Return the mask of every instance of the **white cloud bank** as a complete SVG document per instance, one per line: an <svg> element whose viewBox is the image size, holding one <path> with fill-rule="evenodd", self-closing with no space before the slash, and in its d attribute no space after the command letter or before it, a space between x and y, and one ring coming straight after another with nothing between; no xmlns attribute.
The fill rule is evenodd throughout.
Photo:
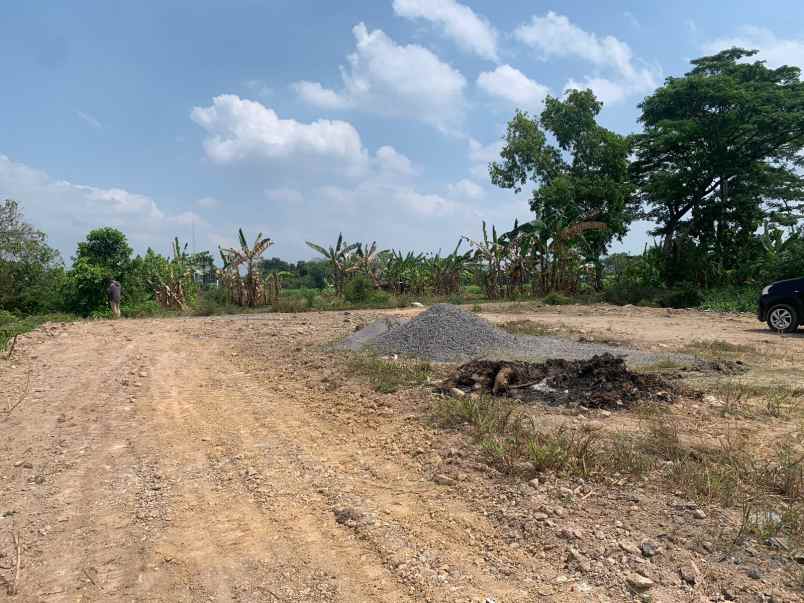
<svg viewBox="0 0 804 603"><path fill-rule="evenodd" d="M502 65L493 71L481 73L477 79L477 86L489 95L508 102L518 108L534 112L540 112L545 98L549 93L549 88L527 77L519 70L508 65Z"/></svg>
<svg viewBox="0 0 804 603"><path fill-rule="evenodd" d="M410 19L423 19L431 22L439 26L445 36L453 40L462 50L493 61L498 61L497 40L498 34L488 20L476 14L471 8L453 0L394 0L393 9L398 16Z"/></svg>
<svg viewBox="0 0 804 603"><path fill-rule="evenodd" d="M463 92L467 82L460 72L441 60L429 50L415 44L399 45L380 29L370 31L361 23L352 29L357 43L355 51L348 56L348 66L341 67L342 91L337 91L326 88L317 82L302 81L294 84L294 88L302 100L311 105L325 109L352 108L387 115L411 118L427 122L443 129L453 129L462 119L465 103Z"/></svg>
<svg viewBox="0 0 804 603"><path fill-rule="evenodd" d="M588 63L608 74L604 76L596 74L587 76L580 81L571 79L564 88L591 88L599 98L605 102L616 102L630 95L649 92L656 88L660 80L660 73L658 69L635 65L632 49L624 42L611 35L600 36L584 30L571 22L567 17L551 11L543 16L533 16L530 22L520 25L514 32L515 38L524 44L540 51L545 58L574 58Z"/></svg>
<svg viewBox="0 0 804 603"><path fill-rule="evenodd" d="M47 234L51 243L68 259L74 252L77 241L83 239L90 229L109 225L123 230L134 247L140 251L149 246L159 249L166 249L171 237L184 232L189 225L205 226L205 221L192 211L170 213L161 209L154 199L146 195L131 192L121 188L104 188L53 179L45 172L15 161L4 155L0 155L0 199L13 198L20 203L26 220Z"/></svg>
<svg viewBox="0 0 804 603"><path fill-rule="evenodd" d="M772 31L759 27L747 26L740 29L735 36L722 37L708 42L703 45L702 50L707 54L715 54L725 49L736 47L759 50L759 54L748 60L765 60L770 68L775 68L785 65L792 65L804 68L804 37L797 39L786 39L777 37Z"/></svg>
<svg viewBox="0 0 804 603"><path fill-rule="evenodd" d="M211 106L194 108L191 112L191 119L209 133L203 145L208 158L217 163L229 163L251 158L275 159L309 155L334 158L349 163L361 163L367 158L358 131L348 122L336 120L320 120L307 124L291 119L282 119L271 109L258 102L227 94L215 97Z"/></svg>

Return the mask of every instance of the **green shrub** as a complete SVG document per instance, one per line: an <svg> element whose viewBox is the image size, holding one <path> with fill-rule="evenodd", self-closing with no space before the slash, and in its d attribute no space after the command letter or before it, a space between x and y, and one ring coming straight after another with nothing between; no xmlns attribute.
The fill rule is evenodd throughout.
<svg viewBox="0 0 804 603"><path fill-rule="evenodd" d="M364 275L356 275L347 283L344 289L344 297L349 302L355 304L363 303L369 300L374 288L372 282Z"/></svg>
<svg viewBox="0 0 804 603"><path fill-rule="evenodd" d="M565 295L558 292L550 292L543 297L543 302L548 305L564 305L573 304L572 299Z"/></svg>
<svg viewBox="0 0 804 603"><path fill-rule="evenodd" d="M392 296L388 292L381 290L376 290L371 292L368 302L372 305L387 307L392 306Z"/></svg>
<svg viewBox="0 0 804 603"><path fill-rule="evenodd" d="M242 312L241 308L232 304L229 300L229 293L223 287L204 289L199 295L192 313L197 316L210 316L228 314L237 314Z"/></svg>
<svg viewBox="0 0 804 603"><path fill-rule="evenodd" d="M760 292L758 287L748 286L742 287L734 287L711 289L703 292L703 299L700 305L701 309L723 312L754 312L757 306L757 302Z"/></svg>
<svg viewBox="0 0 804 603"><path fill-rule="evenodd" d="M148 300L139 303L121 306L121 314L127 318L142 318L170 314L170 312L161 307L154 300Z"/></svg>
<svg viewBox="0 0 804 603"><path fill-rule="evenodd" d="M394 298L395 303L394 304L396 307L401 308L409 307L411 304L411 298L406 295L399 295Z"/></svg>
<svg viewBox="0 0 804 603"><path fill-rule="evenodd" d="M467 296L483 296L483 290L481 286L474 284L465 286L465 292Z"/></svg>
<svg viewBox="0 0 804 603"><path fill-rule="evenodd" d="M448 297L448 303L455 305L460 305L466 302L463 294L459 293L454 293Z"/></svg>
<svg viewBox="0 0 804 603"><path fill-rule="evenodd" d="M662 307L677 308L697 308L703 301L703 295L699 289L691 287L674 290L670 290L659 297L659 303Z"/></svg>
<svg viewBox="0 0 804 603"><path fill-rule="evenodd" d="M314 289L302 289L302 296L304 299L308 309L314 309L316 305L316 300L318 297L318 290Z"/></svg>
<svg viewBox="0 0 804 603"><path fill-rule="evenodd" d="M0 310L0 327L7 325L14 322L18 319L16 315L11 312L4 310Z"/></svg>
<svg viewBox="0 0 804 603"><path fill-rule="evenodd" d="M272 304L271 309L273 312L286 313L297 313L307 311L307 306L305 300L299 297L282 297L274 304Z"/></svg>
<svg viewBox="0 0 804 603"><path fill-rule="evenodd" d="M633 283L619 283L608 286L605 290L603 296L604 300L609 303L615 305L645 305L649 306L658 305L655 301L661 290L653 287L648 287Z"/></svg>

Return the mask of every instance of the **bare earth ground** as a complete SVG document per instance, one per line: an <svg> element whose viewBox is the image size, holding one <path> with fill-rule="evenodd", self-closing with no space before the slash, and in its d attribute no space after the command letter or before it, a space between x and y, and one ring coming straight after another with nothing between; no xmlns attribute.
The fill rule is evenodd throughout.
<svg viewBox="0 0 804 603"><path fill-rule="evenodd" d="M442 431L429 420L431 395L425 387L384 395L342 372L343 361L321 347L382 313L360 312L52 324L22 339L12 361L0 361L0 600L17 585L13 601L380 601L617 601L634 599L625 577L639 569L656 583L650 591L652 601L804 601L789 562L757 541L734 552L722 536L734 518L714 508L698 514L671 493L622 483L606 488L579 480L547 479L533 486L495 472L460 432ZM643 349L682 349L693 341L720 340L751 347L753 359L769 359L746 377L804 387L804 336L776 337L753 318L635 308L575 307L524 309L500 307L483 314L494 322L529 319L592 336L628 342ZM801 414L773 423L723 418L703 403L684 402L673 412L714 438L731 424L763 437L801 437ZM569 416L572 423L626 424L636 418ZM658 554L649 560L632 549L646 539L657 544ZM679 570L692 567L694 580L681 580ZM444 486L433 480L440 474L452 477ZM21 552L18 573L15 536Z"/></svg>

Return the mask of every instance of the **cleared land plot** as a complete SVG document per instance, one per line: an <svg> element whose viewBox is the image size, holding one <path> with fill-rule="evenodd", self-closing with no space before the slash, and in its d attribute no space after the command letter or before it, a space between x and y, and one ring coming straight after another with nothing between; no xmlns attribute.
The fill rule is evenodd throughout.
<svg viewBox="0 0 804 603"><path fill-rule="evenodd" d="M511 408L487 399L439 397L428 384L446 376L449 367L328 352L325 345L384 315L412 316L419 311L334 313L81 323L48 327L22 338L12 360L0 362L0 599L15 582L19 601L239 600L248 601L621 601L646 592L653 601L706 600L729 596L741 601L802 600L801 540L791 496L802 485L795 461L802 453L803 335L779 338L751 317L633 308L585 307L542 308L526 305L490 307L480 315L499 324L532 320L559 336L627 344L643 351L693 354L716 360L741 360L752 368L746 375L696 374L692 379L670 364L656 368L702 391L671 406L648 405L612 413L523 405ZM511 416L539 430L526 457L509 440L527 434L512 428ZM749 477L768 476L752 490L743 487Z"/></svg>

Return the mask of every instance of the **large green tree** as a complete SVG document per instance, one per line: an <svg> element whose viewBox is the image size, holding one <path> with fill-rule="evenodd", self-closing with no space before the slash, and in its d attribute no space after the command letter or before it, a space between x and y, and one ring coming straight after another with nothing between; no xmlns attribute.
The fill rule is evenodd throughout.
<svg viewBox="0 0 804 603"><path fill-rule="evenodd" d="M59 253L47 245L45 234L27 223L17 202L10 199L0 203L0 310L14 311L25 314L51 311L58 302L58 291L63 275L63 268Z"/></svg>
<svg viewBox="0 0 804 603"><path fill-rule="evenodd" d="M802 165L801 151L804 146L804 89L798 68L786 66L771 70L764 62L750 60L757 51L734 48L692 61L693 69L682 77L669 77L663 86L641 104L644 132L634 137L636 158L632 172L648 218L657 224L654 234L662 237L665 260L665 279L668 284L695 276L702 284L735 271L738 267L754 261L761 250L755 233L765 219L788 221L799 212L804 195L804 182L797 171Z"/></svg>
<svg viewBox="0 0 804 603"><path fill-rule="evenodd" d="M601 259L612 240L626 235L631 219L630 203L632 189L628 173L629 139L598 125L597 118L602 106L590 90L573 90L563 99L548 97L543 111L538 119L518 110L508 125L501 160L490 165L491 180L495 185L520 191L529 184L534 186L530 206L543 230L555 233L573 232L572 240L562 241L577 247L587 261L595 263L598 286L602 269ZM575 224L593 222L601 226L593 229L571 228ZM557 146L548 142L548 136L555 140Z"/></svg>
<svg viewBox="0 0 804 603"><path fill-rule="evenodd" d="M90 231L87 235L86 240L78 243L77 252L74 260L84 260L91 265L100 267L106 270L110 275L118 280L125 280L126 274L130 267L131 258L133 251L129 245L125 235L119 230L108 226Z"/></svg>

